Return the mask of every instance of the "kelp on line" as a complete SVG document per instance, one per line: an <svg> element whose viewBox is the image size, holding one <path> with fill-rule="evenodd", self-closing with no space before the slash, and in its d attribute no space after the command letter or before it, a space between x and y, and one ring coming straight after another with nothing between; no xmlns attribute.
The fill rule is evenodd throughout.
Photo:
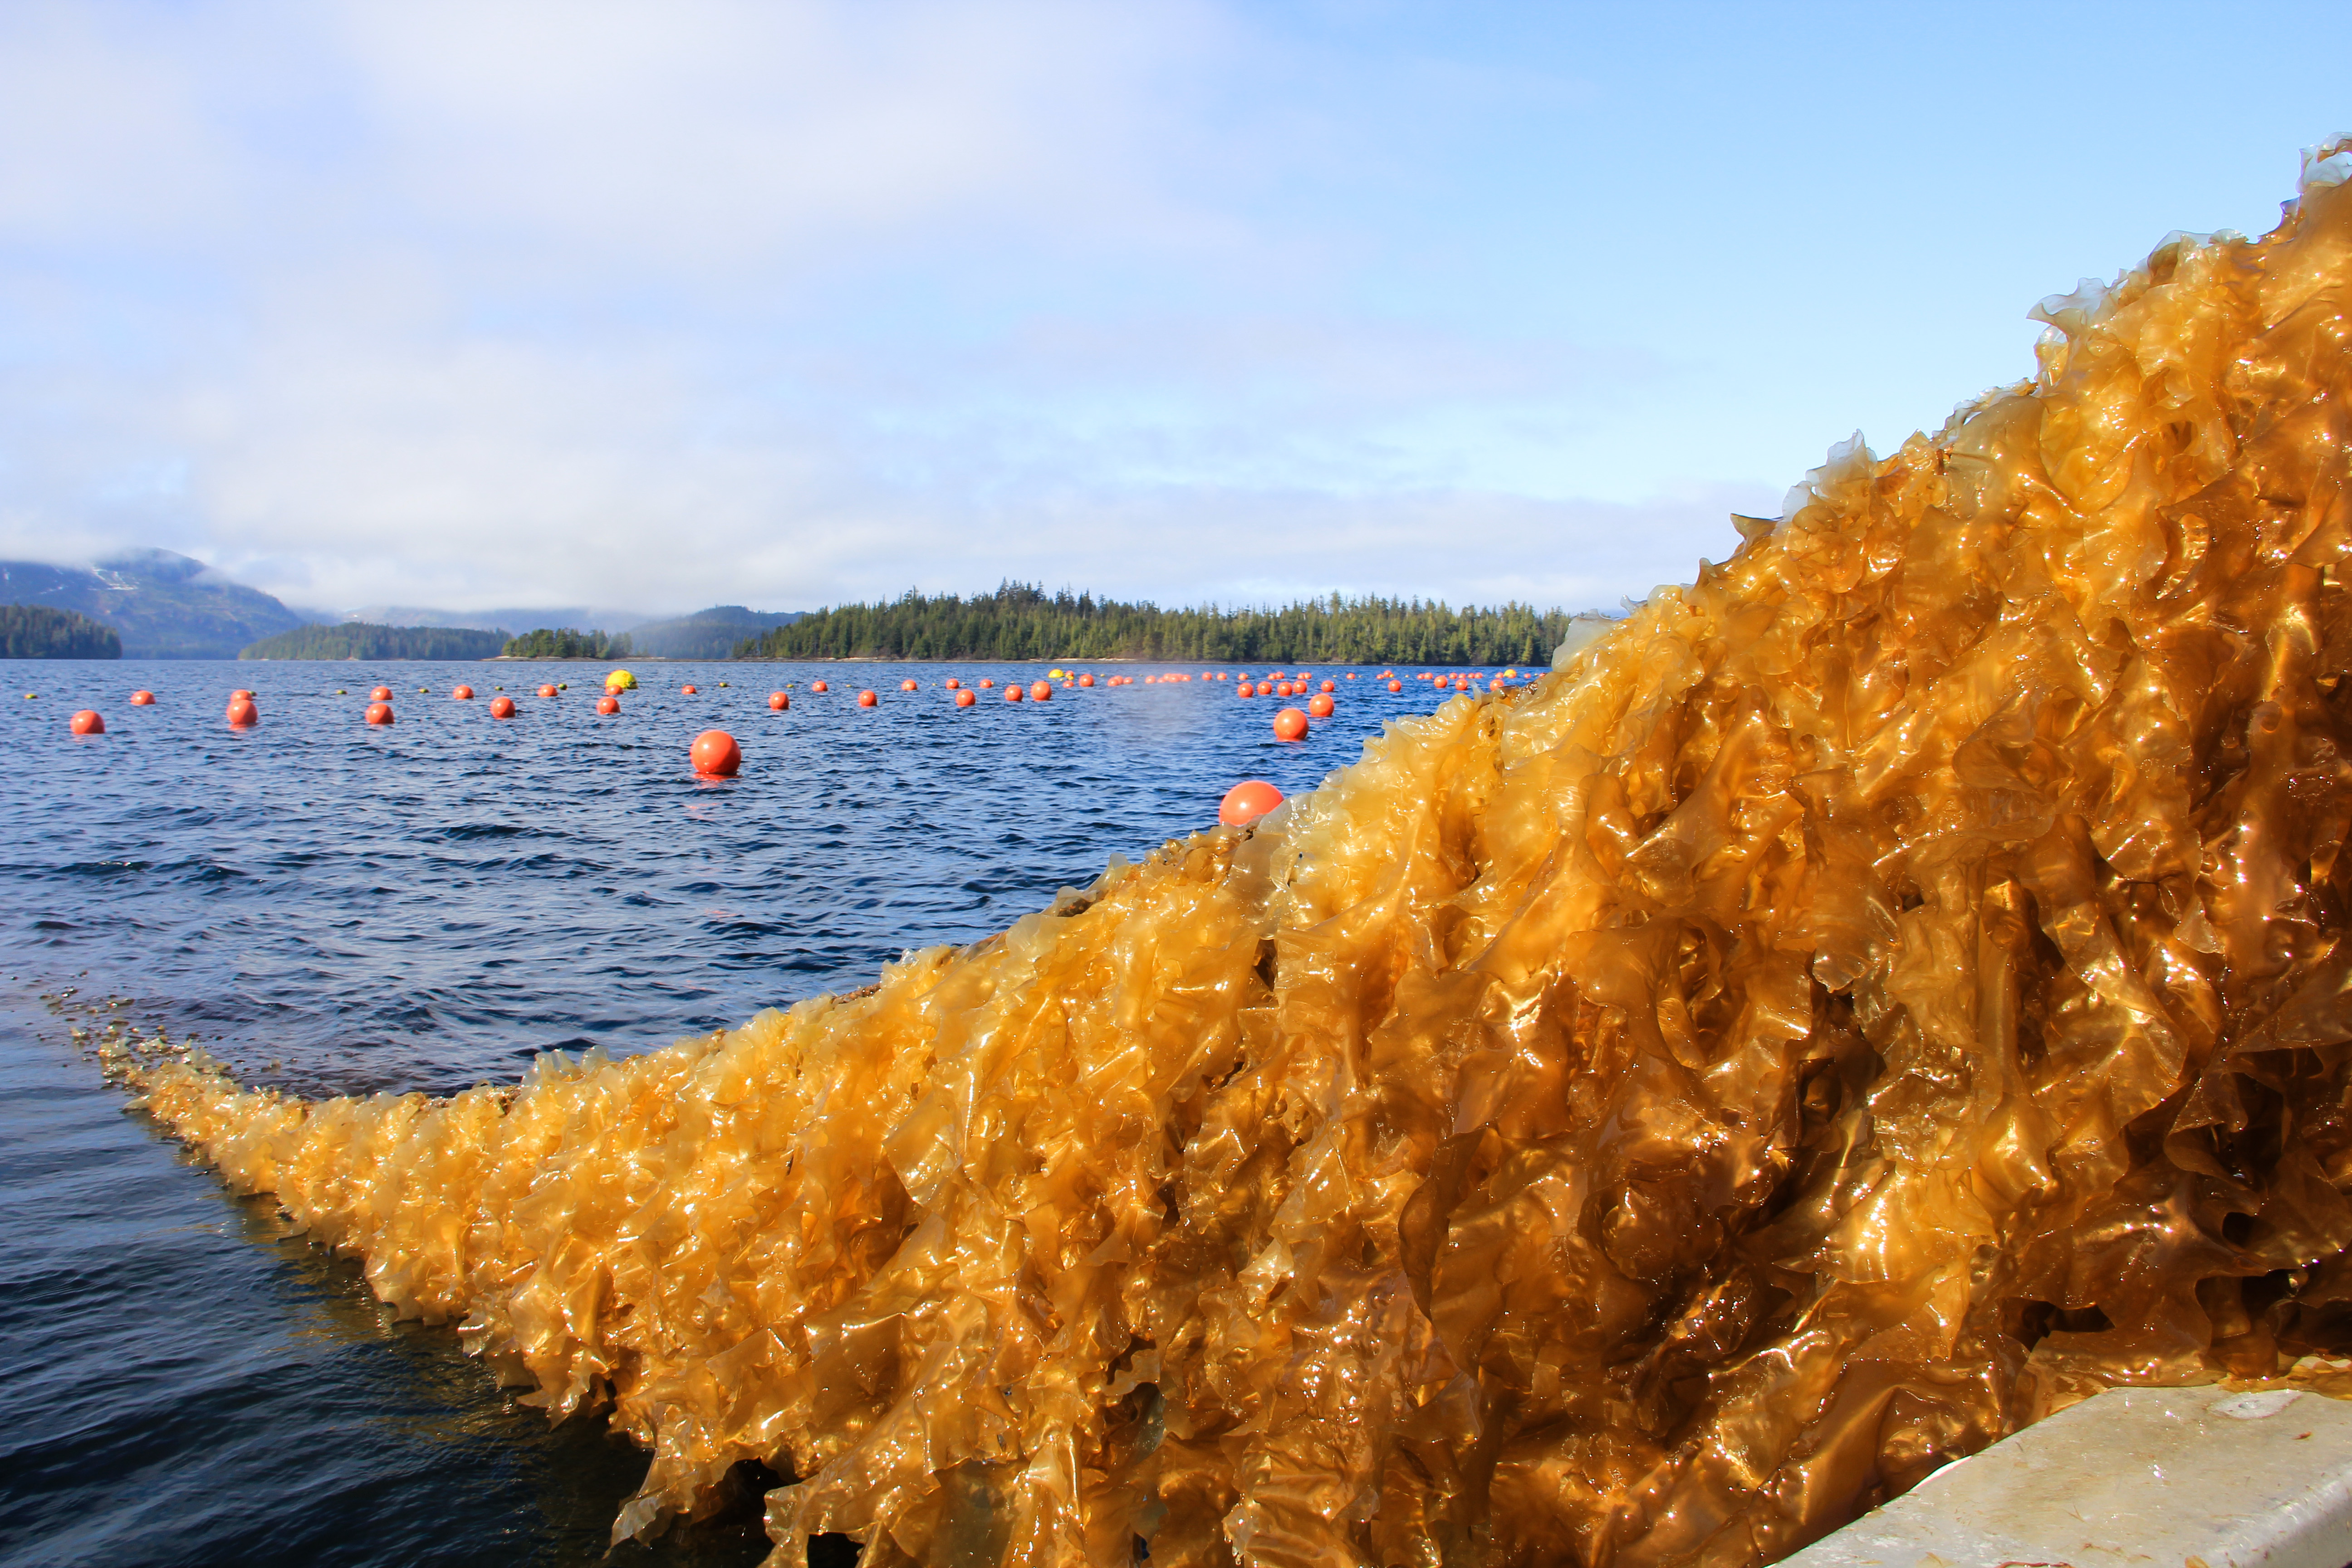
<svg viewBox="0 0 2352 1568"><path fill-rule="evenodd" d="M2347 318L2352 194L2319 166L2273 236L2172 241L2111 289L2050 305L2040 373L1881 460L1850 449L1738 547L1528 692L1456 698L1250 831L1204 831L971 949L912 953L875 986L625 1061L545 1059L518 1089L309 1103L240 1090L205 1064L126 1063L149 1109L244 1190L268 1191L322 1242L355 1252L387 1302L442 1321L557 1416L596 1405L655 1454L619 1535L707 1507L740 1460L800 1478L768 1496L777 1562L797 1563L812 1532L848 1531L875 1563L1115 1563L1145 1538L1154 1564L1748 1563L1771 1560L2008 1431L2107 1384L2194 1382L2352 1344L2352 857Z"/></svg>

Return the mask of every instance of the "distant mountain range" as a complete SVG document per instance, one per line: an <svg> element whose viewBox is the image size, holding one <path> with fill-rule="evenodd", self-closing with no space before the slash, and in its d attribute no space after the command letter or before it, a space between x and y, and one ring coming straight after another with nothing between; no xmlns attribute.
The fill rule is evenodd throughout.
<svg viewBox="0 0 2352 1568"><path fill-rule="evenodd" d="M674 658L712 659L730 657L740 643L803 618L803 612L761 613L737 605L709 608L683 617L641 624L629 630L633 648L637 654Z"/></svg>
<svg viewBox="0 0 2352 1568"><path fill-rule="evenodd" d="M113 556L88 568L0 561L0 602L74 610L117 630L126 658L234 658L241 648L259 639L302 626L307 620L270 595L243 584L194 559L162 550L139 550Z"/></svg>
<svg viewBox="0 0 2352 1568"><path fill-rule="evenodd" d="M0 560L0 602L76 611L116 630L126 658L235 658L257 642L307 626L365 622L380 627L445 627L513 634L541 627L630 632L636 654L679 658L725 658L740 642L800 618L801 612L761 613L738 605L717 606L680 617L656 621L640 613L597 607L503 608L468 614L414 606L379 605L343 613L297 610L192 558L159 549L125 552L84 568Z"/></svg>
<svg viewBox="0 0 2352 1568"><path fill-rule="evenodd" d="M495 630L510 637L539 629L630 634L630 647L635 655L677 658L719 658L730 656L740 643L801 618L803 612L758 612L740 605L716 606L684 616L658 620L633 612L594 607L512 608L465 613L414 606L383 605L316 617L322 622L367 623L381 626Z"/></svg>
<svg viewBox="0 0 2352 1568"><path fill-rule="evenodd" d="M580 606L496 608L478 612L454 612L427 607L386 605L367 606L341 612L308 611L310 618L323 625L352 622L388 626L494 630L511 635L541 627L597 628L614 632L631 630L655 618L643 614L617 609Z"/></svg>

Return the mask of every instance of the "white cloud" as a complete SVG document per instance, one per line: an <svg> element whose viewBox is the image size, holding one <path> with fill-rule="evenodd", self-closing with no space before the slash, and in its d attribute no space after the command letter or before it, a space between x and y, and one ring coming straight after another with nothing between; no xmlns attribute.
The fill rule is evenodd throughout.
<svg viewBox="0 0 2352 1568"><path fill-rule="evenodd" d="M794 605L907 586L983 587L1010 574L1170 598L1425 584L1607 599L1603 572L1455 567L1431 534L1508 535L1523 563L1549 503L1483 492L1458 458L1414 433L1433 407L1571 423L1588 389L1650 371L1539 335L1511 341L1317 301L1315 251L1200 192L1280 174L1234 166L1255 139L1201 109L1246 39L1225 16L1194 4L568 4L16 8L0 16L0 266L10 318L45 323L0 384L0 549L57 556L149 542L190 550L307 603L619 601L673 610L722 598Z"/></svg>
<svg viewBox="0 0 2352 1568"><path fill-rule="evenodd" d="M1838 102L1743 100L1725 87L1828 44L1724 25L1661 52L1676 24L1626 8L1426 15L1406 6L1253 13L1216 0L728 0L67 5L0 5L0 552L64 557L151 542L194 552L313 604L613 603L667 612L729 599L783 608L919 585L983 589L1006 574L1171 600L1347 588L1610 604L1729 548L1725 510L1760 510L1857 421L1882 445L2024 361L2023 304L2132 248L2090 248L2055 277L2019 239L2038 200L1996 148L1917 181L1916 143L1856 129L2039 94L2032 65L1976 59L1965 91L1855 69ZM2135 56L2067 100L2095 121L2163 74ZM1912 288L1962 302L1907 309Z"/></svg>

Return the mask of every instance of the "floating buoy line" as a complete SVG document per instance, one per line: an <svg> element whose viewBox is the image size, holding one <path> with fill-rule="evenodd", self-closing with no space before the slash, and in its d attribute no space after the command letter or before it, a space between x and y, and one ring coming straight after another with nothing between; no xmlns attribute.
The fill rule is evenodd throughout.
<svg viewBox="0 0 2352 1568"><path fill-rule="evenodd" d="M1142 675L1139 684L1156 686L1229 682L1237 699L1306 697L1306 708L1286 706L1273 714L1271 731L1278 742L1292 744L1307 739L1314 721L1337 715L1339 681L1305 671L1271 671L1255 681L1247 672L1170 670ZM1058 691L1114 690L1139 684L1139 677L1055 668L1043 678L1005 683L1001 699L1005 706L1049 705ZM730 779L739 776L743 762L740 742L727 731L712 729L697 735L688 749L688 765L698 777ZM1244 781L1221 802L1220 821L1243 826L1280 805L1281 793L1261 781ZM615 668L605 675L593 711L604 719L623 713L622 695L642 689L638 679L627 668ZM955 710L977 707L977 691L996 689L997 679L984 676L969 684L960 676L946 676L935 684ZM251 729L260 723L259 701L252 689L238 688L230 693L223 718L232 730ZM372 687L361 716L365 727L391 728L399 722L390 686ZM1473 691L1485 672L1424 671L1415 678L1445 693ZM108 729L100 712L84 708L69 715L67 728L75 738L104 736ZM515 720L518 705L499 686L487 708L493 721ZM790 690L781 688L767 694L766 708L778 714L793 710ZM875 689L860 689L853 700L859 710L880 709L883 696ZM1399 695L1405 689L1391 669L1373 676L1374 687ZM541 682L535 691L541 700L560 698L569 682ZM447 690L451 701L470 702L477 695L470 684L455 683ZM140 688L127 699L133 708L156 706L155 693ZM922 691L923 680L907 676L897 686L901 696ZM826 679L809 682L810 695L828 695L832 689ZM1516 668L1493 678L1488 689L1501 692ZM681 682L677 690L681 698L699 695L696 682ZM1360 672L1347 671L1343 679L1356 680ZM418 696L430 695L431 688L419 686Z"/></svg>

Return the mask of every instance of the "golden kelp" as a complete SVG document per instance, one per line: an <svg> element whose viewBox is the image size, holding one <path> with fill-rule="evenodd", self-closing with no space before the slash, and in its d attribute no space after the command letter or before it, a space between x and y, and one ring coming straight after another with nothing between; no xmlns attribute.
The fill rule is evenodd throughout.
<svg viewBox="0 0 2352 1568"><path fill-rule="evenodd" d="M911 954L878 983L625 1062L545 1060L518 1089L298 1103L171 1063L131 1069L151 1110L243 1188L268 1191L402 1310L442 1320L557 1415L601 1404L655 1456L618 1535L698 1509L747 1458L802 1479L769 1494L776 1562L797 1563L811 1532L848 1531L877 1563L1115 1564L1146 1537L1154 1564L1750 1563L1777 1557L1969 1450L2104 1384L2269 1374L2295 1353L2352 1345L2352 980L2347 465L2352 191L2318 174L2270 238L2172 241L2110 289L2052 305L2040 374L1881 460L1851 449L1740 545L1528 692L1454 699L1253 830L1201 833L971 949Z"/></svg>

